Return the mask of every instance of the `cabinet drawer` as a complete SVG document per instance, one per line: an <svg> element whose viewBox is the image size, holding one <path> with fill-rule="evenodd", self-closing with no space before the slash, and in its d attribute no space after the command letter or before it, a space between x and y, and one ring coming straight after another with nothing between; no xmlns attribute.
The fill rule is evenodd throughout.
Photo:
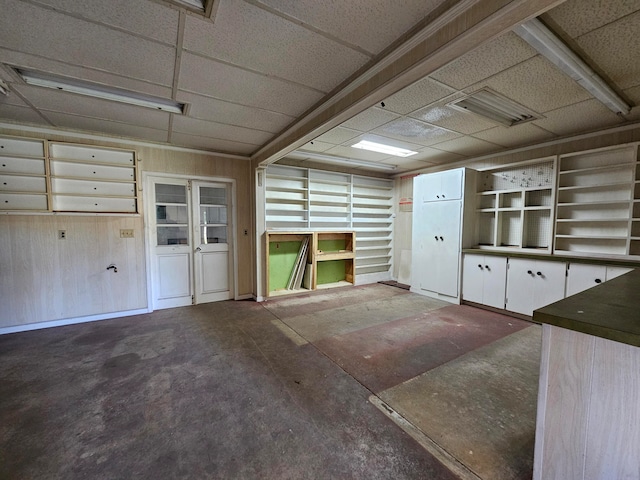
<svg viewBox="0 0 640 480"><path fill-rule="evenodd" d="M0 138L0 155L15 155L37 157L44 157L44 146L43 142L39 141L28 140L8 138Z"/></svg>
<svg viewBox="0 0 640 480"><path fill-rule="evenodd" d="M128 183L106 182L53 178L52 181L52 193L101 195L110 196L126 196L130 197L135 196L135 188L133 183Z"/></svg>
<svg viewBox="0 0 640 480"><path fill-rule="evenodd" d="M14 175L0 175L0 191L27 192L37 192L46 193L46 182L44 177L30 177Z"/></svg>
<svg viewBox="0 0 640 480"><path fill-rule="evenodd" d="M102 179L107 180L118 180L133 181L135 178L135 173L133 168L116 167L112 166L92 165L83 164L58 161L51 161L51 171L53 176L84 178L94 178L98 180Z"/></svg>
<svg viewBox="0 0 640 480"><path fill-rule="evenodd" d="M47 195L22 194L16 194L0 193L0 210L47 210Z"/></svg>
<svg viewBox="0 0 640 480"><path fill-rule="evenodd" d="M19 173L28 174L45 175L45 165L43 159L18 158L16 157L0 157L0 173Z"/></svg>
<svg viewBox="0 0 640 480"><path fill-rule="evenodd" d="M93 164L100 163L113 164L127 166L134 166L134 153L131 151L125 151L104 149L93 147L82 146L54 143L50 144L50 155L52 158L78 160Z"/></svg>
<svg viewBox="0 0 640 480"><path fill-rule="evenodd" d="M89 197L66 195L53 195L53 211L102 212L136 213L136 200L129 198L115 198Z"/></svg>

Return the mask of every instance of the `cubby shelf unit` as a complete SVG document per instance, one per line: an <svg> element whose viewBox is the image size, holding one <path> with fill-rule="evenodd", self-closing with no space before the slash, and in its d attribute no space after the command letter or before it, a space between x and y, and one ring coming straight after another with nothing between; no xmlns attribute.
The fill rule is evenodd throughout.
<svg viewBox="0 0 640 480"><path fill-rule="evenodd" d="M476 233L477 243L480 248L535 251L550 253L552 244L553 209L554 201L555 166L553 157L537 160L516 166L482 171L478 176L477 211L477 224Z"/></svg>
<svg viewBox="0 0 640 480"><path fill-rule="evenodd" d="M323 231L346 229L356 232L358 239L358 247L355 251L356 261L355 274L361 283L390 279L392 260L393 216L393 181L387 179L281 165L270 165L266 172L265 193L266 199L265 212L266 228L270 231L280 230Z"/></svg>
<svg viewBox="0 0 640 480"><path fill-rule="evenodd" d="M633 234L639 234L640 210L635 204L640 200L640 190L638 186L638 152L637 143L610 148L606 148L564 155L559 157L558 185L555 236L555 252L561 254L615 256L631 256L640 254L640 239Z"/></svg>

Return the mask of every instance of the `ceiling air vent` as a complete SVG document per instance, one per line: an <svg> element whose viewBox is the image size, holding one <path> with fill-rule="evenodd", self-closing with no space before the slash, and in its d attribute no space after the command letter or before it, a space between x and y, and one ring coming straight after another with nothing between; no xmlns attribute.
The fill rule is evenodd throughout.
<svg viewBox="0 0 640 480"><path fill-rule="evenodd" d="M540 115L513 101L489 89L482 89L471 94L459 100L449 103L448 106L460 110L471 112L477 114L506 126L512 126L517 125L541 118Z"/></svg>

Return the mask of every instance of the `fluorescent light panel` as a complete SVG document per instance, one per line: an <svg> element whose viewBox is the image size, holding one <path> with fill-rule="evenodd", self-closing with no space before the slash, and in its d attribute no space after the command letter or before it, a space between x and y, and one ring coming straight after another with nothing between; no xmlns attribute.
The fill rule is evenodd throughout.
<svg viewBox="0 0 640 480"><path fill-rule="evenodd" d="M183 114L186 106L185 104L162 98L140 94L122 89L110 87L106 87L89 82L52 75L44 73L20 69L15 70L23 79L27 84L42 87L108 100L133 105L145 107L172 113Z"/></svg>
<svg viewBox="0 0 640 480"><path fill-rule="evenodd" d="M354 148L362 149L401 157L407 157L418 153L418 152L374 142L363 140L351 146Z"/></svg>
<svg viewBox="0 0 640 480"><path fill-rule="evenodd" d="M462 99L449 103L451 107L472 112L508 126L512 126L530 121L539 118L536 113L513 101L496 93L489 89L482 89Z"/></svg>
<svg viewBox="0 0 640 480"><path fill-rule="evenodd" d="M398 166L389 164L385 164L341 157L338 157L325 154L321 154L297 150L292 153L298 158L306 158L328 163L354 167L365 167L373 169L388 170L395 170Z"/></svg>
<svg viewBox="0 0 640 480"><path fill-rule="evenodd" d="M630 112L630 106L595 72L575 53L560 39L539 20L535 18L515 28L514 32L555 65L574 80L615 113L626 114Z"/></svg>

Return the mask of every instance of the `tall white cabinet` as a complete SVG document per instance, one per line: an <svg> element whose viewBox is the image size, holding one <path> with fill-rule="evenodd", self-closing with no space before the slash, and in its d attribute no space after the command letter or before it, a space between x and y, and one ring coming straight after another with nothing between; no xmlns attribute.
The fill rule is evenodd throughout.
<svg viewBox="0 0 640 480"><path fill-rule="evenodd" d="M471 198L475 187L475 171L468 169L456 169L447 171L417 176L414 180L414 198L412 248L412 270L411 291L459 304L460 296L460 283L461 249L472 244L471 236L465 233L469 230L468 225L474 219L466 205L466 199Z"/></svg>

